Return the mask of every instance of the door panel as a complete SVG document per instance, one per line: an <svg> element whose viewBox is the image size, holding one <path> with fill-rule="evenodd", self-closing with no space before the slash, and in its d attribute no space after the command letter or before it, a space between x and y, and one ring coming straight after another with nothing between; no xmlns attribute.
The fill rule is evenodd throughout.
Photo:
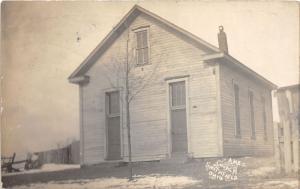
<svg viewBox="0 0 300 189"><path fill-rule="evenodd" d="M177 82L173 83L170 84L170 106L171 122L172 144L172 152L186 152L188 151L187 138L187 131L186 104L185 83L186 82L182 81L181 82Z"/></svg>
<svg viewBox="0 0 300 189"><path fill-rule="evenodd" d="M172 128L172 152L187 152L187 137L186 118L186 110L184 109L180 109L176 110L172 110L171 116Z"/></svg>
<svg viewBox="0 0 300 189"><path fill-rule="evenodd" d="M119 97L119 93L117 92L110 92L112 93L107 93L107 114L107 159L110 160L116 160L121 159L121 148L120 127L120 116Z"/></svg>
<svg viewBox="0 0 300 189"><path fill-rule="evenodd" d="M120 141L120 118L118 115L117 117L113 117L108 119L108 140L108 156L107 158L111 160L120 159Z"/></svg>

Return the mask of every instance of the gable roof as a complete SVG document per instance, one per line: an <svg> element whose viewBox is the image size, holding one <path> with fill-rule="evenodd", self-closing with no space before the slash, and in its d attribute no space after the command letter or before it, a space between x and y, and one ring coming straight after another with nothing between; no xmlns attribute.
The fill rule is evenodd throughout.
<svg viewBox="0 0 300 189"><path fill-rule="evenodd" d="M228 60L234 64L232 65L237 65L248 72L255 77L272 88L277 88L277 86L264 78L232 57L228 55L221 52L220 49L214 46L191 33L177 26L172 23L149 11L137 5L135 5L120 21L96 47L79 66L75 70L67 79L72 83L78 83L87 78L84 74L96 61L115 40L127 27L139 14L144 14L153 18L159 22L181 34L191 40L195 42L199 45L207 49L211 53L202 60L208 60L217 59L222 57Z"/></svg>

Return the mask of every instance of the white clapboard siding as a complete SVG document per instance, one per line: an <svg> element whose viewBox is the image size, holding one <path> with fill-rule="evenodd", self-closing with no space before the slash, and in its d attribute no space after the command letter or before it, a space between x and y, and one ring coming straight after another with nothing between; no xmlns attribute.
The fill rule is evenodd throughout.
<svg viewBox="0 0 300 189"><path fill-rule="evenodd" d="M167 157L168 151L168 127L167 122L168 109L167 84L165 79L169 77L180 76L188 76L189 88L189 113L191 154L195 157L214 157L220 155L220 140L218 136L217 96L216 76L213 71L214 67L202 62L201 58L206 52L182 36L164 26L151 18L142 14L133 21L130 26L130 37L134 36L132 29L142 26L149 26L150 56L150 65L135 68L135 74L140 75L146 72L150 72L157 66L157 70L151 82L131 103L131 113L132 143L133 161L141 161L163 159ZM84 155L84 164L92 164L105 161L106 148L105 137L105 91L113 89L106 77L113 77L114 73L110 74L104 64L111 62L112 58L125 60L126 44L126 32L121 34L89 70L86 75L90 77L89 83L82 87L83 118L82 119L84 130L83 137ZM127 132L123 116L122 135L122 155L125 161L128 159L127 146ZM115 81L114 77L111 81Z"/></svg>
<svg viewBox="0 0 300 189"><path fill-rule="evenodd" d="M271 90L259 83L255 80L246 76L246 75L226 65L221 64L220 69L221 98L222 106L222 122L223 128L224 150L224 156L231 156L258 155L273 154L273 134L271 100ZM240 111L240 117L241 137L236 139L235 134L234 101L234 93L232 79L239 87ZM249 88L253 92L254 98L253 102L256 136L255 140L251 139L250 110L250 106L248 96L248 92ZM266 102L266 106L265 108L266 112L267 130L268 140L264 140L263 114L261 97L264 96Z"/></svg>

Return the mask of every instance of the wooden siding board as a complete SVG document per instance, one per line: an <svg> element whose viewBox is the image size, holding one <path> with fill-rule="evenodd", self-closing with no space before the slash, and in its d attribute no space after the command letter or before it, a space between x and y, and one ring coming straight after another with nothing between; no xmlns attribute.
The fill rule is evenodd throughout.
<svg viewBox="0 0 300 189"><path fill-rule="evenodd" d="M271 155L273 152L273 133L271 99L271 91L246 77L235 70L225 65L220 64L221 90L222 112L222 117L224 148L224 156L238 156L253 155L266 154ZM241 138L235 138L235 127L233 89L232 79L239 85L240 91L240 114L241 134ZM248 94L250 88L254 94L254 99L253 101L254 107L256 135L256 140L251 139L251 129L249 113L250 109ZM268 141L264 140L261 96L264 95L266 102L267 124Z"/></svg>

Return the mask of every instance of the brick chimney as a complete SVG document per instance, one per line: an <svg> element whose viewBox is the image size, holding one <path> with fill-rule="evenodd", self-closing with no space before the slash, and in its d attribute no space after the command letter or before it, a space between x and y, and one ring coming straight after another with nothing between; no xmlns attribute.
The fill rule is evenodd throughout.
<svg viewBox="0 0 300 189"><path fill-rule="evenodd" d="M219 26L218 41L220 51L228 54L228 49L227 40L226 33L222 30L224 30L224 27L223 26Z"/></svg>

